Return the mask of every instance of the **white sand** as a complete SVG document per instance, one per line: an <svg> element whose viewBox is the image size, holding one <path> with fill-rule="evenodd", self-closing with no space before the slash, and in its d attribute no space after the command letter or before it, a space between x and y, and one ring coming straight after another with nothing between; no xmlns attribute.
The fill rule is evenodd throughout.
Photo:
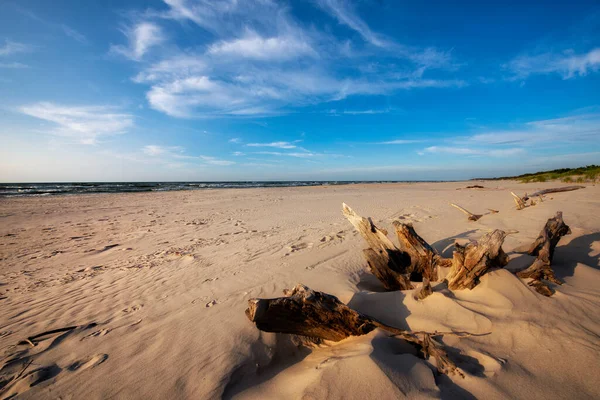
<svg viewBox="0 0 600 400"><path fill-rule="evenodd" d="M19 393L19 398L51 399L138 398L290 398L470 398L573 399L600 398L600 186L548 196L545 203L517 212L508 191L522 193L557 185L486 181L484 190L460 190L466 183L359 185L324 187L257 189L0 199L0 368L0 382L19 373L29 360L33 362L17 381L0 393L0 399ZM490 229L517 229L519 233L508 237L503 247L513 260L507 268L525 267L533 258L511 251L534 240L547 219L560 209L573 233L560 241L554 259L555 273L565 281L551 298L542 297L507 270L491 271L474 290L450 292L440 283L433 286L436 293L419 303L407 292L384 292L375 278L364 271L361 249L366 245L340 213L342 201L387 228L396 217L413 222L418 233L449 257L455 238L477 238ZM314 289L332 293L356 309L397 327L418 330L458 330L492 334L462 339L447 337L443 341L462 355L453 355L467 378L435 376L429 363L416 357L411 345L378 332L311 350L294 348L286 336L259 332L243 315L249 297L280 297L282 290L301 282ZM15 344L30 335L78 324L78 329L43 340L36 347ZM492 207L501 212L472 222L447 203L454 202L478 214Z"/></svg>

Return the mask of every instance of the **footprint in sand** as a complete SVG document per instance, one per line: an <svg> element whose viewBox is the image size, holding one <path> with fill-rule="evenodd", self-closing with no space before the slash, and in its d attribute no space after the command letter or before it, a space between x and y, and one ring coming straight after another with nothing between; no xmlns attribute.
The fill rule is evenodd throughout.
<svg viewBox="0 0 600 400"><path fill-rule="evenodd" d="M108 359L108 354L99 353L99 354L94 355L75 362L68 367L68 371L74 371L81 370L81 371L98 366Z"/></svg>
<svg viewBox="0 0 600 400"><path fill-rule="evenodd" d="M24 366L22 370L10 379L6 386L0 388L2 396L2 399L11 399L27 391L43 382L53 378L63 370L55 364L39 368L26 372L31 362Z"/></svg>
<svg viewBox="0 0 600 400"><path fill-rule="evenodd" d="M103 336L107 334L111 331L111 329L105 328L91 333L85 336L80 340L82 340L93 337L98 337Z"/></svg>
<svg viewBox="0 0 600 400"><path fill-rule="evenodd" d="M328 235L323 236L320 240L321 243L320 246L321 247L331 242L338 241L340 242L344 240L346 232L342 230L336 233L331 233Z"/></svg>
<svg viewBox="0 0 600 400"><path fill-rule="evenodd" d="M288 246L289 252L285 254L286 256L292 253L298 252L298 251L306 249L309 249L313 247L313 243L299 242L301 243L294 244L290 246Z"/></svg>
<svg viewBox="0 0 600 400"><path fill-rule="evenodd" d="M140 310L143 306L143 304L136 304L138 305L134 305L122 310L125 313L132 313Z"/></svg>

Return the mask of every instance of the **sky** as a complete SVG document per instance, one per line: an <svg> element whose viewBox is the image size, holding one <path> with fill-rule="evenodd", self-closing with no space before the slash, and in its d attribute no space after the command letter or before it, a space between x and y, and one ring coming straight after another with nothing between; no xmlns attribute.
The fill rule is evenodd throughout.
<svg viewBox="0 0 600 400"><path fill-rule="evenodd" d="M548 169L600 163L600 3L596 1L474 1L308 0L304 1L238 0L69 1L65 0L0 0L0 182L121 181L343 180L448 180L511 175Z"/></svg>

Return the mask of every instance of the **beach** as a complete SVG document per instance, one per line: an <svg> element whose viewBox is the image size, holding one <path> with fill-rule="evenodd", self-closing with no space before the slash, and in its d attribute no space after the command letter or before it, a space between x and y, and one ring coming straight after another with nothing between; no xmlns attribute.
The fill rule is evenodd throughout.
<svg viewBox="0 0 600 400"><path fill-rule="evenodd" d="M362 184L326 186L232 189L0 198L0 320L1 375L12 380L0 398L47 399L142 399L189 398L289 399L440 398L600 399L600 186L591 184L578 191L550 194L534 206L517 211L510 192L522 194L565 184L554 182L524 184L513 181L482 181L483 189L466 189L473 182ZM452 257L453 241L475 240L493 229L512 231L502 245L511 260L507 267L488 272L474 289L449 291L443 282L432 282L434 294L419 302L410 291L387 292L367 269L361 250L368 246L341 213L343 202L393 235L392 221L412 222L415 230L443 256ZM379 331L310 349L296 347L286 335L260 332L244 313L249 299L278 297L298 283L334 295L352 308L401 329L436 331L465 331L488 335L460 338L449 336L443 339L466 377L440 375L402 340ZM564 282L552 297L542 296L511 272L529 266L535 258L516 251L532 242L555 211L561 211L572 232L560 240L552 261L557 277ZM41 332L71 327L33 345L18 343ZM448 203L455 203L476 214L499 210L473 222Z"/></svg>

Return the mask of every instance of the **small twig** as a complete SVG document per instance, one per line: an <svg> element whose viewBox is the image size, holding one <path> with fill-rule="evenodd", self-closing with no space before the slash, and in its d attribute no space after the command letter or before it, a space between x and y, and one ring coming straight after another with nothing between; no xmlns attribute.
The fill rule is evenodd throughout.
<svg viewBox="0 0 600 400"><path fill-rule="evenodd" d="M463 208L455 204L451 203L449 204L467 215L469 220L476 221L482 217L484 215L478 215L474 214Z"/></svg>

